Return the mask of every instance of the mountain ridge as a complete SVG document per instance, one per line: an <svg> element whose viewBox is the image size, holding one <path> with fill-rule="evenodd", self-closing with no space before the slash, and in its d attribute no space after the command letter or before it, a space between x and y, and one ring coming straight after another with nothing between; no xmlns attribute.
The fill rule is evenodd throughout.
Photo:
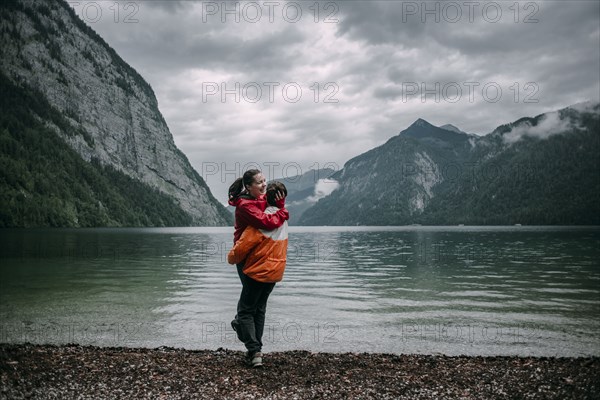
<svg viewBox="0 0 600 400"><path fill-rule="evenodd" d="M339 181L339 188L304 212L299 224L356 225L402 225L415 223L435 225L456 224L600 224L600 199L600 168L597 155L600 150L599 137L599 119L600 103L572 108L570 107L532 117L525 117L508 124L500 125L487 135L479 136L445 130L434 126L421 118L385 143L351 159L331 177ZM577 165L569 161L575 150L578 154ZM561 174L553 177L554 167Z"/></svg>
<svg viewBox="0 0 600 400"><path fill-rule="evenodd" d="M82 21L65 1L42 0L35 2L22 0L3 2L0 6L0 22L1 52L0 71L17 87L24 85L40 94L56 112L50 113L62 115L59 126L51 119L44 122L87 162L95 160L147 185L150 190L156 189L173 199L176 205L190 216L189 225L231 225L232 217L214 197L206 184L183 153L176 147L171 133L158 107L158 101L150 85L128 64L91 28Z"/></svg>

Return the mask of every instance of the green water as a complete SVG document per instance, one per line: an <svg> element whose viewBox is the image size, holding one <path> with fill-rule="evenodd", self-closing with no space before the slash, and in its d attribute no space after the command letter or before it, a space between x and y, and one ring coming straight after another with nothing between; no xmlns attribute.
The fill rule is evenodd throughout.
<svg viewBox="0 0 600 400"><path fill-rule="evenodd" d="M288 264L283 282L277 285L269 301L265 350L363 351L376 352L490 355L600 355L600 228L566 227L417 227L291 227L289 238ZM0 342L75 343L108 346L171 346L195 349L222 347L242 350L230 327L241 285L234 268L225 262L232 239L232 228L166 228L162 229L102 229L0 230Z"/></svg>

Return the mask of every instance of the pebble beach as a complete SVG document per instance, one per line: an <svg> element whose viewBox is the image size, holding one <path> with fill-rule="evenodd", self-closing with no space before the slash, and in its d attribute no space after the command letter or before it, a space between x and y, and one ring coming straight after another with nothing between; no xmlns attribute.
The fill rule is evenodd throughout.
<svg viewBox="0 0 600 400"><path fill-rule="evenodd" d="M74 345L1 344L0 349L0 399L331 399L600 399L600 357L561 358L547 357L517 357L509 356L487 357L363 353L317 353L306 351L265 352L263 368L252 369L244 365L243 352L225 349L211 350L189 350L161 347L153 349L143 348L109 348Z"/></svg>

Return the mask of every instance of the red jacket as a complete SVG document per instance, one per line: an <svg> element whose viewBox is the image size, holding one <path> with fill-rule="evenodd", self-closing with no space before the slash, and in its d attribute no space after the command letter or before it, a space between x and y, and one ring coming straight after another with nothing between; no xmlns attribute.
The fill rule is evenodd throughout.
<svg viewBox="0 0 600 400"><path fill-rule="evenodd" d="M246 229L238 240L228 254L228 263L233 264L244 262L243 273L256 281L272 283L281 281L284 273L286 263L288 240L288 225L286 221L282 226L273 230L259 230L251 226ZM278 209L275 207L270 207L266 209L266 213L275 213Z"/></svg>
<svg viewBox="0 0 600 400"><path fill-rule="evenodd" d="M289 212L283 207L273 214L265 214L265 210L268 205L264 197L256 199L245 197L239 197L234 200L229 200L229 205L236 207L235 216L234 244L238 241L246 227L252 226L258 229L273 230L281 226L285 221L289 219Z"/></svg>

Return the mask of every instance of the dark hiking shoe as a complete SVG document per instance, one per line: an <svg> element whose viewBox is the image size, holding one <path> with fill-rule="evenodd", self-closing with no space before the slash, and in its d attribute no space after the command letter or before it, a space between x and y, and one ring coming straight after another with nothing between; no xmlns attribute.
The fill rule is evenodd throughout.
<svg viewBox="0 0 600 400"><path fill-rule="evenodd" d="M263 366L262 359L262 353L260 352L256 352L252 358L251 363L253 368L258 368Z"/></svg>
<svg viewBox="0 0 600 400"><path fill-rule="evenodd" d="M262 361L262 353L260 352L253 352L255 353L248 352L246 355L246 365L253 368L259 368L263 366Z"/></svg>
<svg viewBox="0 0 600 400"><path fill-rule="evenodd" d="M231 325L232 329L236 332L238 332L239 324L238 320L236 319L235 319L231 321Z"/></svg>

